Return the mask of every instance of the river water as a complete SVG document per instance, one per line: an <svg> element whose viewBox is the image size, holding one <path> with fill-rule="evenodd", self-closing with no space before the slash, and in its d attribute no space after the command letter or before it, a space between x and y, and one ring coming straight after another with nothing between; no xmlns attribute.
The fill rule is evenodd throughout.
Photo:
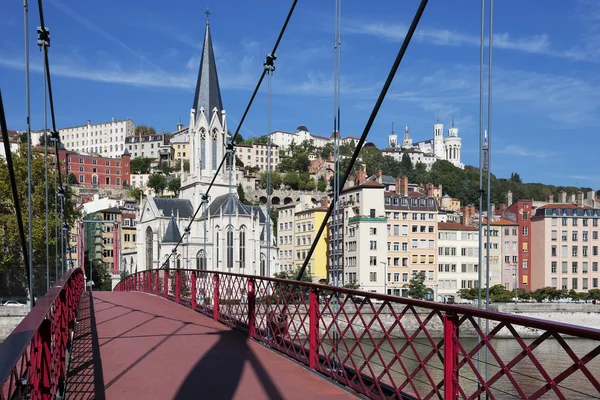
<svg viewBox="0 0 600 400"><path fill-rule="evenodd" d="M434 354L426 363L426 368L422 369L411 379L406 378L420 367L415 352L423 359L434 349L426 337L421 337L414 342L414 351L409 345L397 359L394 355L407 345L407 341L403 339L384 340L378 346L379 354L374 351L375 347L370 340L362 340L359 347L355 341L345 339L344 344L338 344L338 354L343 364L349 367L361 370L363 374L370 376L380 376L381 382L398 386L404 385L403 392L410 394L418 394L424 397L443 380L443 346L440 350L439 356ZM550 378L554 379L574 362L556 339L547 339L532 351L532 355L541 365ZM487 370L488 380L500 370L499 363L490 351L486 360L485 347L478 358L477 353L471 359L474 365L464 364L459 371L459 384L467 398L477 390L477 380L475 372L478 367L481 375L484 379ZM546 385L547 380L529 356L522 359L508 370L527 398ZM600 393L590 382L580 369L558 384L561 392L567 399L600 399ZM515 339L491 339L491 344L501 361L507 366L523 349ZM503 375L491 385L491 393L498 399L522 398L515 385L507 376ZM565 338L565 342L579 358L594 350L600 351L600 345L595 341L573 338ZM585 365L591 374L600 380L600 355ZM461 338L461 344L468 353L478 342L476 338ZM539 398L546 399L560 398L551 390ZM331 342L323 345L322 349L331 350ZM536 339L525 339L528 345ZM387 365L389 373L385 373L383 365ZM369 360L368 367L364 363L365 358ZM436 344L442 339L433 339ZM461 354L459 361L465 357ZM443 385L439 392L443 393ZM381 340L375 339L375 344Z"/></svg>

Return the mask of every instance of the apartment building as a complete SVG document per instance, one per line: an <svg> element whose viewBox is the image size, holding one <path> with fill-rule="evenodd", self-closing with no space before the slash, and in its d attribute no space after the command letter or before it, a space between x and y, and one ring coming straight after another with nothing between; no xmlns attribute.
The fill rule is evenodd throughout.
<svg viewBox="0 0 600 400"><path fill-rule="evenodd" d="M479 233L477 228L463 224L447 222L440 222L438 225L438 269L437 276L438 280L437 293L437 301L446 301L450 298L457 296L457 290L463 289L478 288L479 276Z"/></svg>
<svg viewBox="0 0 600 400"><path fill-rule="evenodd" d="M132 120L128 119L124 120L117 120L113 117L111 121L92 125L89 119L86 125L59 129L61 141L68 150L81 153L96 153L103 157L115 158L120 157L123 153L125 148L124 146L126 139L135 134L135 125Z"/></svg>
<svg viewBox="0 0 600 400"><path fill-rule="evenodd" d="M281 271L293 271L294 267L294 231L295 213L296 203L291 203L289 204L278 206L278 238L279 258Z"/></svg>
<svg viewBox="0 0 600 400"><path fill-rule="evenodd" d="M519 288L527 290L531 290L531 271L529 267L532 261L532 255L530 251L531 247L531 218L533 210L533 204L532 200L519 200L512 205L512 194L509 194L508 207L502 213L502 217L512 222L517 223L519 228L518 233L518 276Z"/></svg>
<svg viewBox="0 0 600 400"><path fill-rule="evenodd" d="M437 205L434 197L415 191L409 192L408 178L402 177L397 180L398 192L385 192L384 205L385 209L387 242L386 244L387 254L386 292L391 295L406 297L409 289L402 287L407 284L413 275L422 272L426 277L426 285L434 289L437 282L436 276L437 240Z"/></svg>
<svg viewBox="0 0 600 400"><path fill-rule="evenodd" d="M251 145L241 144L236 145L236 155L246 168L257 168L262 171L266 171L268 166L268 156L269 150L267 144L257 143L252 143ZM279 146L275 144L271 144L270 154L271 164L271 170L274 170L280 164L279 151Z"/></svg>
<svg viewBox="0 0 600 400"><path fill-rule="evenodd" d="M315 238L318 230L324 219L327 209L323 207L306 208L295 213L295 231L294 243L295 269L299 269L303 264ZM327 233L325 230L320 238L307 266L307 270L316 282L327 279Z"/></svg>
<svg viewBox="0 0 600 400"><path fill-rule="evenodd" d="M182 130L175 133L169 140L170 145L173 150L173 161L179 161L183 162L190 159L190 151L189 144L190 142L189 137L189 133L187 128Z"/></svg>
<svg viewBox="0 0 600 400"><path fill-rule="evenodd" d="M518 247L519 227L517 223L505 219L501 219L493 222L494 225L499 227L501 231L502 254L501 267L501 277L502 283L507 290L514 290L519 287L517 272L519 250Z"/></svg>
<svg viewBox="0 0 600 400"><path fill-rule="evenodd" d="M131 184L130 177L130 156L127 149L117 158L104 157L94 156L68 151L62 145L59 154L61 172L67 175L73 174L79 186L88 187L112 187L125 186Z"/></svg>
<svg viewBox="0 0 600 400"><path fill-rule="evenodd" d="M153 134L133 136L127 137L125 140L125 145L131 155L132 158L143 157L158 159L160 156L160 151L161 147L166 145L167 135L163 133L159 134Z"/></svg>
<svg viewBox="0 0 600 400"><path fill-rule="evenodd" d="M340 237L340 243L343 243L343 251L340 255L339 270L344 283L358 282L361 290L380 293L386 293L386 285L385 276L387 272L386 223L384 204L384 185L371 181L367 181L365 171L358 171L356 181L356 186L348 186L341 191L340 196L341 213L340 222L340 229L343 233ZM330 269L333 264L332 253L333 243L330 239L329 253ZM354 185L354 180L349 184Z"/></svg>
<svg viewBox="0 0 600 400"><path fill-rule="evenodd" d="M489 267L490 271L489 276L489 287L501 284L502 282L502 237L501 226L494 222L490 223L489 233L487 227L485 218L483 230L484 235L483 240L483 265L481 266L482 272L482 280L487 281L487 260L489 256ZM489 240L489 251L488 248L488 238ZM486 287L483 283L482 286Z"/></svg>
<svg viewBox="0 0 600 400"><path fill-rule="evenodd" d="M532 248L534 255L531 265L531 290L545 287L581 291L600 288L599 283L600 274L598 267L600 260L599 249L600 245L599 232L600 209L595 209L569 204L550 204L537 208L535 215L531 220Z"/></svg>

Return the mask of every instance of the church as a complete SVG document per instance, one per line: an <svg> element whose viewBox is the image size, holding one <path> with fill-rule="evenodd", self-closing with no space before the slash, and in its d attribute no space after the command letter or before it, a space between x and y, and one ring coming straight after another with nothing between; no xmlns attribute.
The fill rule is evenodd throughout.
<svg viewBox="0 0 600 400"><path fill-rule="evenodd" d="M237 179L230 163L226 162L217 175L218 168L227 151L227 144L231 139L228 134L226 115L222 102L209 24L207 20L197 82L189 124L190 146L190 172L181 171L181 190L178 199L149 197L142 201L136 229L137 271L161 268L178 241L185 235L175 254L169 259L169 268L181 268L202 269L266 276L279 272L275 235L268 231L266 210L259 206L244 205L237 195ZM214 176L214 182L207 199L204 195ZM193 219L189 234L184 230ZM199 206L200 210L194 219L194 215Z"/></svg>
<svg viewBox="0 0 600 400"><path fill-rule="evenodd" d="M452 117L452 124L448 131L448 137L443 137L443 124L441 124L438 117L436 122L433 126L433 139L413 143L408 126L406 126L402 144L398 144L398 136L395 134L393 124L391 133L388 137L388 148L382 150L382 154L390 156L399 161L400 161L405 153L409 156L413 165L420 162L426 165L429 171L437 160L444 160L448 161L457 167L463 169L464 165L461 161L461 152L462 140L458 135L458 129L454 123L454 117Z"/></svg>

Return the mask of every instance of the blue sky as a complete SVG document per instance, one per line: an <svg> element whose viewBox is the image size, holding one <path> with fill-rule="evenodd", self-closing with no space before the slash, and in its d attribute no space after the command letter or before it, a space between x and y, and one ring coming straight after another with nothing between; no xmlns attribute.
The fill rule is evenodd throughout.
<svg viewBox="0 0 600 400"><path fill-rule="evenodd" d="M206 7L211 9L211 26L224 105L228 113L229 129L234 130L259 76L266 53L270 51L291 1L191 1L147 2L142 0L89 2L45 0L45 21L51 32L50 58L58 127L125 118L172 132L179 120L188 123L204 31ZM504 0L495 2L494 23L492 143L492 169L497 175L507 177L515 170L526 181L600 188L600 171L597 160L600 138L596 132L600 99L600 4L592 0ZM438 109L446 133L453 113L463 141L463 162L474 165L478 163L480 1L473 0L431 1L368 138L379 146L386 145L392 121L401 133L407 124L415 141L430 138ZM300 0L278 52L273 83L273 130L293 131L303 123L315 134L329 136L333 125L333 1ZM418 4L418 0L369 2L344 0L342 12L342 135L360 135ZM0 80L10 129L25 129L23 10L21 2L5 2L0 27ZM42 56L37 47L35 30L39 23L36 1L30 5L32 125L36 130L43 126ZM245 137L267 133L266 91L262 90L241 131Z"/></svg>

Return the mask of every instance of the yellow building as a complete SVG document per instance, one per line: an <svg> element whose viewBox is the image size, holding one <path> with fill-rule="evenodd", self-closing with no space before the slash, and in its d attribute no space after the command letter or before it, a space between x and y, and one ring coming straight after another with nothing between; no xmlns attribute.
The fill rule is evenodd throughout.
<svg viewBox="0 0 600 400"><path fill-rule="evenodd" d="M173 160L176 164L179 159L182 163L185 160L189 161L190 157L189 140L189 134L186 128L176 133L170 140L170 144L173 149Z"/></svg>
<svg viewBox="0 0 600 400"><path fill-rule="evenodd" d="M327 208L317 207L319 208L311 208L295 212L294 231L294 264L297 269L301 267L310 249L317 232L324 219L327 212ZM314 251L307 268L313 279L317 282L322 279L327 279L327 228L321 236Z"/></svg>

